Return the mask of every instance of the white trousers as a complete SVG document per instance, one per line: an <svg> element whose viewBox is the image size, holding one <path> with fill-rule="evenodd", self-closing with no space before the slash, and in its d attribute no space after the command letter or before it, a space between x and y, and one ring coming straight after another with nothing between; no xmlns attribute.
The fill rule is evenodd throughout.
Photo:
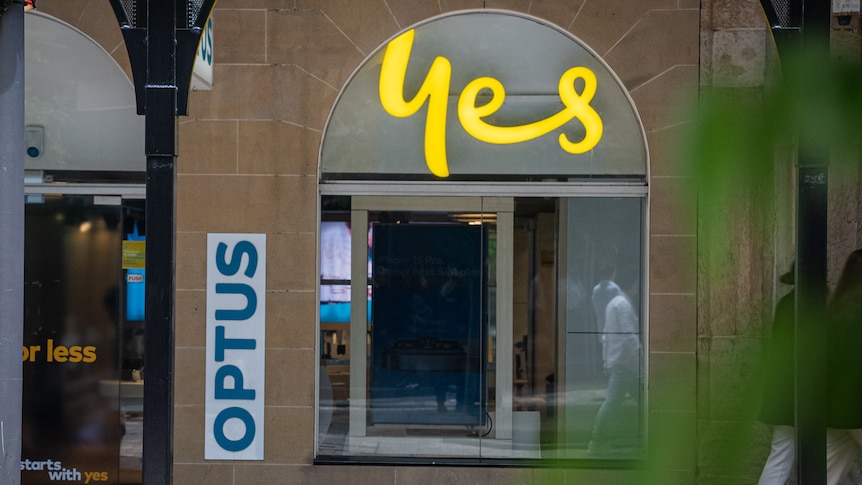
<svg viewBox="0 0 862 485"><path fill-rule="evenodd" d="M835 429L829 428L827 431L827 485L833 485L849 483L854 483L849 480L842 481L848 474L852 468L862 449L862 429Z"/></svg>
<svg viewBox="0 0 862 485"><path fill-rule="evenodd" d="M862 429L836 429L828 428L826 440L827 476L827 485L836 485L849 483L841 480L847 476L862 448ZM770 452L761 474L758 485L785 485L789 479L795 462L795 430L793 426L773 425L773 435Z"/></svg>
<svg viewBox="0 0 862 485"><path fill-rule="evenodd" d="M775 425L773 429L772 439L770 452L761 474L758 485L785 485L789 478L795 461L795 430L793 426Z"/></svg>

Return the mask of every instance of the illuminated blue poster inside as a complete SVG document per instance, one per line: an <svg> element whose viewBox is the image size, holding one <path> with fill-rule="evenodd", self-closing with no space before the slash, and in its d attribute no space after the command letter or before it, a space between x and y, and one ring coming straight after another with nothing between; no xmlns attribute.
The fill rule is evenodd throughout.
<svg viewBox="0 0 862 485"><path fill-rule="evenodd" d="M131 321L143 321L145 316L145 293L146 269L142 268L129 268L125 270L126 272L126 320ZM133 231L125 236L127 241L145 241L146 237L138 233L138 225L134 222Z"/></svg>
<svg viewBox="0 0 862 485"><path fill-rule="evenodd" d="M411 424L448 424L481 425L484 419L485 400L483 370L484 316L483 312L484 264L484 232L482 226L382 224L375 227L373 238L373 286L370 407L372 423Z"/></svg>

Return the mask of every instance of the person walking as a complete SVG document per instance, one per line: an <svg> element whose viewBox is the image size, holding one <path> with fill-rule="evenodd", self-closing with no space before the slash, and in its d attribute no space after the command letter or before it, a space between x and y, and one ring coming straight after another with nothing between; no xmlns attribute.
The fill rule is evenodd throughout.
<svg viewBox="0 0 862 485"><path fill-rule="evenodd" d="M827 379L828 396L827 413L828 438L827 447L827 485L839 484L848 475L862 450L862 249L857 249L849 255L828 308L827 365L828 372Z"/></svg>
<svg viewBox="0 0 862 485"><path fill-rule="evenodd" d="M769 454L757 485L785 485L789 478L795 461L795 420L794 399L795 385L794 362L795 318L795 289L792 290L781 298L776 308L771 334L765 346L762 387L763 391L759 420L772 427L772 440ZM795 283L794 262L790 271L780 276L779 281L792 287Z"/></svg>
<svg viewBox="0 0 862 485"><path fill-rule="evenodd" d="M599 409L595 420L591 439L588 445L588 453L602 454L610 451L608 431L609 423L617 417L628 397L638 404L640 399L640 353L641 349L637 299L639 288L637 271L633 267L622 270L616 279L621 291L606 304L603 332L603 350L604 366L609 376L605 399Z"/></svg>
<svg viewBox="0 0 862 485"><path fill-rule="evenodd" d="M856 250L848 259L829 307L828 316L828 427L826 435L827 485L843 485L855 483L848 476L862 448L862 367L862 354L858 350L862 344L862 256L862 250ZM795 307L795 292L791 291L779 300L776 310L772 333L765 350L763 396L759 420L772 426L772 440L769 454L757 485L785 485L789 479L795 462L795 448L796 444L794 406L795 379L794 372ZM795 285L794 268L780 277L780 282L790 285Z"/></svg>

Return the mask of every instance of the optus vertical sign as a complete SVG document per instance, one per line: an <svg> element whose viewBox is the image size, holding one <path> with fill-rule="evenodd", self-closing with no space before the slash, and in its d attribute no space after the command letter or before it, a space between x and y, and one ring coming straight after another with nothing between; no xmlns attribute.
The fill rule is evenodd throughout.
<svg viewBox="0 0 862 485"><path fill-rule="evenodd" d="M264 455L265 318L265 298L266 234L208 234L207 247L207 289L206 386L205 459L262 460Z"/></svg>

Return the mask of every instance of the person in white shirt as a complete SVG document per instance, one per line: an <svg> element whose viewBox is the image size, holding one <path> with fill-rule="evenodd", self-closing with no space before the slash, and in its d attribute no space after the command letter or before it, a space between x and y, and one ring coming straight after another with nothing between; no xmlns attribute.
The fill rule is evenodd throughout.
<svg viewBox="0 0 862 485"><path fill-rule="evenodd" d="M608 448L607 435L608 423L620 410L628 398L639 401L640 379L640 354L641 350L638 313L632 297L637 297L638 285L638 274L636 268L627 268L620 271L616 282L618 287L624 289L610 300L605 309L603 333L603 353L604 367L609 376L608 385L605 399L597 414L588 451L594 453L606 452Z"/></svg>

